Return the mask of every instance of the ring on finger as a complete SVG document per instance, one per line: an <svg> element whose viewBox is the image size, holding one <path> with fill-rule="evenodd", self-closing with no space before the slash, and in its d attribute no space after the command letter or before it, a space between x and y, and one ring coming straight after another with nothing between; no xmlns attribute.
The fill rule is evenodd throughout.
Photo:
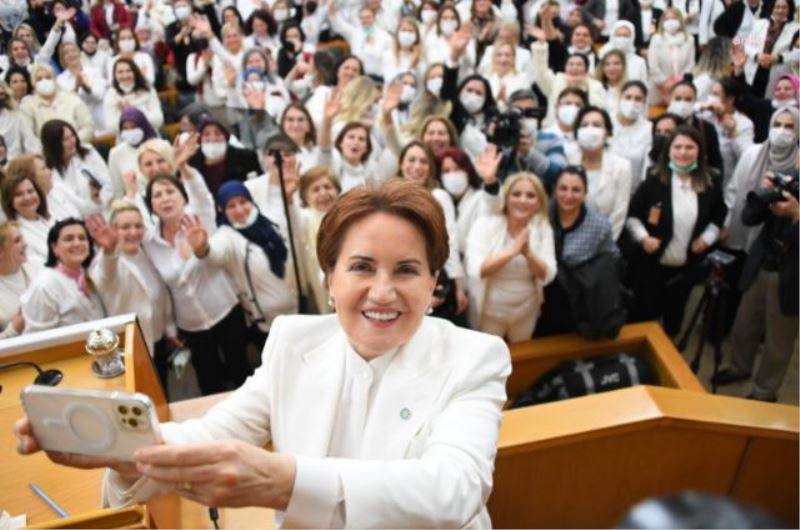
<svg viewBox="0 0 800 530"><path fill-rule="evenodd" d="M193 484L189 481L185 481L180 486L183 491L187 492L191 492L193 489Z"/></svg>

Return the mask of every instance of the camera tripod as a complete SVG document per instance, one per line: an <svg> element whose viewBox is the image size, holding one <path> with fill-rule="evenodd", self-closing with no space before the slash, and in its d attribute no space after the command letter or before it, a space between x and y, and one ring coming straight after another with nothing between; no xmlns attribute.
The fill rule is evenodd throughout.
<svg viewBox="0 0 800 530"><path fill-rule="evenodd" d="M689 325L678 343L679 350L684 350L701 314L703 318L701 333L694 356L690 364L692 371L697 374L706 343L710 343L714 348L712 384L712 393L716 393L717 389L716 380L722 358L722 343L724 332L724 303L729 286L725 280L722 266L712 265L709 275L705 283L705 288L702 296L690 320Z"/></svg>

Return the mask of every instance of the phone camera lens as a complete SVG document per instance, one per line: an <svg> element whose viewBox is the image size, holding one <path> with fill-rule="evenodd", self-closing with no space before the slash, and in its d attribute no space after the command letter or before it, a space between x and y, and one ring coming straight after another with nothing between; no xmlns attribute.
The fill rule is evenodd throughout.
<svg viewBox="0 0 800 530"><path fill-rule="evenodd" d="M131 427L136 428L138 425L137 419L131 418L128 422Z"/></svg>
<svg viewBox="0 0 800 530"><path fill-rule="evenodd" d="M119 405L118 408L119 413L124 415L128 413L128 408L123 405Z"/></svg>
<svg viewBox="0 0 800 530"><path fill-rule="evenodd" d="M128 422L129 421L125 418L122 418L121 422L124 424L127 424Z"/></svg>
<svg viewBox="0 0 800 530"><path fill-rule="evenodd" d="M132 411L135 416L140 416L142 413L141 409L138 407L134 407L133 406Z"/></svg>

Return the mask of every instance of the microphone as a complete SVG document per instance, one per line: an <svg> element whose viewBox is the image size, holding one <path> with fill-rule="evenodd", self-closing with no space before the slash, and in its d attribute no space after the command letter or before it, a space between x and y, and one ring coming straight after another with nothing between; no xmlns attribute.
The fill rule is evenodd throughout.
<svg viewBox="0 0 800 530"><path fill-rule="evenodd" d="M63 380L63 374L60 370L54 369L43 370L38 364L27 361L19 361L5 364L0 364L0 370L12 368L20 366L28 366L37 370L38 374L34 380L34 384L48 386L56 386Z"/></svg>

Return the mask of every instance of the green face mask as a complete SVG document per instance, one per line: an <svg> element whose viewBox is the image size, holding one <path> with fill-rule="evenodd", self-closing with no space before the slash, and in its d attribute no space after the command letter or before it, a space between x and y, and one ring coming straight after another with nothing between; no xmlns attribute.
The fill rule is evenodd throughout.
<svg viewBox="0 0 800 530"><path fill-rule="evenodd" d="M696 169L698 165L696 160L690 164L685 166L681 166L675 163L674 161L670 160L669 165L670 170L676 173L686 174L690 173Z"/></svg>

